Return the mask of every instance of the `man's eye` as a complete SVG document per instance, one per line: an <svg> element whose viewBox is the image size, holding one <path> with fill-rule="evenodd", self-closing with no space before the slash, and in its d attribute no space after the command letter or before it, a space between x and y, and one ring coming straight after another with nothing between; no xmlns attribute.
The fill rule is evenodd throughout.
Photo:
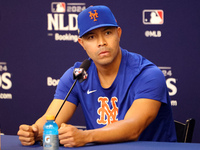
<svg viewBox="0 0 200 150"><path fill-rule="evenodd" d="M109 31L107 31L106 34L107 35L111 34L111 32Z"/></svg>
<svg viewBox="0 0 200 150"><path fill-rule="evenodd" d="M93 36L89 36L88 39L93 39L95 37Z"/></svg>

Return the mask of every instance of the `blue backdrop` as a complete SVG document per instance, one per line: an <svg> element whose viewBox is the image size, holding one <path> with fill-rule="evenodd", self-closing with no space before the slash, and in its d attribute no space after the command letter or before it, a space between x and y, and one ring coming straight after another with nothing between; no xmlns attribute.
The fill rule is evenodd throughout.
<svg viewBox="0 0 200 150"><path fill-rule="evenodd" d="M169 91L173 111L174 119L184 122L186 119L191 117L196 119L196 124L193 138L193 142L200 142L200 119L199 111L200 103L199 88L200 82L199 78L200 70L199 64L200 48L200 1L196 0L142 0L138 1L134 0L119 0L115 1L99 0L92 1L86 0L62 0L64 1L56 0L19 0L15 1L11 0L1 0L0 7L0 123L2 132L6 134L16 134L18 130L18 126L24 123L31 124L44 113L53 98L56 86L60 78L65 71L77 61L82 61L88 57L83 49L77 42L78 35L77 30L77 16L82 10L91 5L97 5L102 4L110 7L122 29L121 47L133 52L139 53L153 62L163 71ZM76 125L85 125L84 119L80 106L69 123Z"/></svg>

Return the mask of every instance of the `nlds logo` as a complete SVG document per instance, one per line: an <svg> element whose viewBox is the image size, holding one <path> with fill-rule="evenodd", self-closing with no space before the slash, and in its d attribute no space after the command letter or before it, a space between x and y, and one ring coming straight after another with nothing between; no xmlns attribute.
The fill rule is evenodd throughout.
<svg viewBox="0 0 200 150"><path fill-rule="evenodd" d="M143 22L144 24L155 25L162 25L164 22L164 14L163 10L144 10L143 13Z"/></svg>
<svg viewBox="0 0 200 150"><path fill-rule="evenodd" d="M7 69L8 71L6 63L4 62L0 62L0 72L2 72L0 75L0 88L2 88L4 90L9 90L12 86L11 78L11 74L8 72L7 73Z"/></svg>
<svg viewBox="0 0 200 150"><path fill-rule="evenodd" d="M172 98L174 98L174 97L177 93L177 89L176 85L177 79L172 77L172 71L171 67L159 67L164 75L166 79L166 84L168 88L169 92L169 96ZM171 105L173 106L177 106L177 100L171 100Z"/></svg>
<svg viewBox="0 0 200 150"><path fill-rule="evenodd" d="M74 74L76 77L82 73L83 72L83 68L75 68L74 70Z"/></svg>
<svg viewBox="0 0 200 150"><path fill-rule="evenodd" d="M79 79L77 80L81 83L83 80L87 79L88 75L86 71L82 68L75 68L73 72L73 78L75 79Z"/></svg>
<svg viewBox="0 0 200 150"><path fill-rule="evenodd" d="M0 62L0 92L2 92L4 89L5 93L1 93L0 94L0 99L12 99L12 95L11 93L7 93L7 90L11 89L12 85L11 78L11 73L7 72L8 71L7 64L6 62Z"/></svg>
<svg viewBox="0 0 200 150"><path fill-rule="evenodd" d="M85 3L74 3L56 2L52 2L51 5L51 13L48 13L47 16L47 30L49 31L48 36L54 36L55 41L70 41L77 42L79 37L78 34L78 24L77 22L78 14L85 9L86 9Z"/></svg>

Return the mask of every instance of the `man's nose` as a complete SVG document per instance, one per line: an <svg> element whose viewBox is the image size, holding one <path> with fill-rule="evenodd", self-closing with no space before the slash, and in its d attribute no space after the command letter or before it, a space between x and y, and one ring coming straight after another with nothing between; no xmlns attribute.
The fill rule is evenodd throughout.
<svg viewBox="0 0 200 150"><path fill-rule="evenodd" d="M105 46L107 45L107 43L104 37L102 35L98 37L98 47Z"/></svg>

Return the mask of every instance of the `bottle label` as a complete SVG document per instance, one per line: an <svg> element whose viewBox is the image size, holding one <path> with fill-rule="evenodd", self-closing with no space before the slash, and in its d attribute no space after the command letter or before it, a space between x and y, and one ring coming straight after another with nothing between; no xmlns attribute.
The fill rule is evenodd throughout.
<svg viewBox="0 0 200 150"><path fill-rule="evenodd" d="M58 150L59 146L59 144L58 135L45 135L43 141L43 149L46 150Z"/></svg>

